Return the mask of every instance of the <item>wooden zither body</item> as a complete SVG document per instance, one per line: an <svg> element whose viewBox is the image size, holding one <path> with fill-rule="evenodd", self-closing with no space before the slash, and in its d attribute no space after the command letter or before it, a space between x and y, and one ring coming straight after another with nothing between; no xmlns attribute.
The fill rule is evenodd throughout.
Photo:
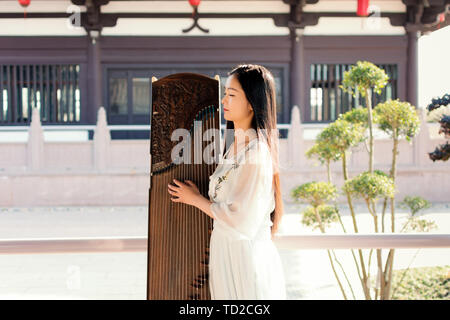
<svg viewBox="0 0 450 320"><path fill-rule="evenodd" d="M173 178L181 181L190 180L195 183L202 195L208 198L209 177L215 170L220 151L220 115L219 111L220 95L220 81L218 76L211 78L197 73L176 73L157 80L153 78L151 89L151 122L150 145L151 164L148 217L147 299L163 299L202 300L210 299L208 275L209 241L212 228L212 219L194 206L171 201L172 196L168 192L168 184L173 182Z"/></svg>

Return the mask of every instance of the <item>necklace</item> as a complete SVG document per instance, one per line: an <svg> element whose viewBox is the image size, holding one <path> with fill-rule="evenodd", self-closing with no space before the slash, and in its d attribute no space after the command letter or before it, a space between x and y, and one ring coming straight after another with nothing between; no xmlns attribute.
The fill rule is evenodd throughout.
<svg viewBox="0 0 450 320"><path fill-rule="evenodd" d="M256 138L252 139L251 139L248 144L244 147L240 149L236 152L237 153L233 155L229 158L231 159L237 156L240 152L244 150L248 150L248 149L255 139L256 140L258 139ZM229 159L227 157L231 150L234 148L235 143L234 141L226 152L224 156L224 158L225 158Z"/></svg>

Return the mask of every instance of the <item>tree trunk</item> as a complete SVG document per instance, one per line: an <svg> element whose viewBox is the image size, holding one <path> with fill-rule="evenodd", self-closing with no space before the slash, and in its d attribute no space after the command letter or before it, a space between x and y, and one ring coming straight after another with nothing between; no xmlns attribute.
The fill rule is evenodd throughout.
<svg viewBox="0 0 450 320"><path fill-rule="evenodd" d="M366 300L371 300L370 291L367 283L368 279L366 270L364 260L361 249L358 249L358 252L360 260L361 265L362 277L361 281ZM349 193L347 192L346 191L346 195L348 203L352 218L355 233L358 233L358 229L354 210L351 197ZM346 154L345 151L342 155L344 181L348 181L348 175L346 161Z"/></svg>
<svg viewBox="0 0 450 320"><path fill-rule="evenodd" d="M369 172L371 173L373 172L374 164L374 149L373 128L372 112L371 93L371 89L367 89L366 92L366 103L368 111L368 115L369 135Z"/></svg>
<svg viewBox="0 0 450 320"><path fill-rule="evenodd" d="M385 299L390 299L391 288L392 282L393 269L393 265L395 249L393 247L389 252L384 273L383 273L386 279L386 286L384 294ZM391 172L391 177L395 186L396 172L396 167L398 151L398 146L399 142L398 137L398 132L397 128L394 128L393 139L393 152ZM395 197L392 197L390 201L391 213L391 229L392 233L395 233Z"/></svg>
<svg viewBox="0 0 450 320"><path fill-rule="evenodd" d="M347 295L346 297L345 291L340 280L338 275L335 269L334 265L330 252L330 250L327 250L327 252L331 265L333 272L337 281L342 294L343 294L344 299L347 300ZM313 207L316 218L319 224L320 231L323 233L325 233L325 229L323 225L321 220L320 215L317 210L317 207Z"/></svg>

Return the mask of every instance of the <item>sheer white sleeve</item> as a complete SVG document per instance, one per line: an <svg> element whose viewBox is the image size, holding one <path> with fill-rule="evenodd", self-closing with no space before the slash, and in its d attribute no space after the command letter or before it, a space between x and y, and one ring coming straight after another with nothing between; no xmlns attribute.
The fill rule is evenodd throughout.
<svg viewBox="0 0 450 320"><path fill-rule="evenodd" d="M218 202L213 202L210 206L214 218L222 221L239 232L249 237L253 237L258 230L271 203L270 192L272 185L272 165L270 155L267 146L252 148L245 153L245 157L239 162L239 166L234 169L232 185L229 192L226 196L224 201Z"/></svg>

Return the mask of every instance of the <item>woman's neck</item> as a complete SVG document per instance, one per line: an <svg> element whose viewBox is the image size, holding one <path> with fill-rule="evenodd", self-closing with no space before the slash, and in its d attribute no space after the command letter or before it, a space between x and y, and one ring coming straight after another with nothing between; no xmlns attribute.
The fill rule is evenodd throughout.
<svg viewBox="0 0 450 320"><path fill-rule="evenodd" d="M235 140L234 138L235 145L246 144L250 141L257 137L256 130L251 127L251 123L247 123L243 124L234 122L234 134Z"/></svg>
<svg viewBox="0 0 450 320"><path fill-rule="evenodd" d="M234 139L235 145L241 145L249 143L251 141L257 137L257 134L255 129L251 128L245 129L240 128L236 129L235 127L234 132Z"/></svg>

